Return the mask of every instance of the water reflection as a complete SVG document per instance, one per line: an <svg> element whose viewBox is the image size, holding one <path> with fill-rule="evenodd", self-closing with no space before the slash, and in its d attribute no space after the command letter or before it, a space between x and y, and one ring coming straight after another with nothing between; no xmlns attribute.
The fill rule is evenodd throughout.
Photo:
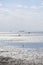
<svg viewBox="0 0 43 65"><path fill-rule="evenodd" d="M26 43L20 42L22 43L18 42L20 43L16 42L18 43L14 42L0 42L0 46L13 46L19 48L43 48L43 41L42 43L38 42L40 43Z"/></svg>

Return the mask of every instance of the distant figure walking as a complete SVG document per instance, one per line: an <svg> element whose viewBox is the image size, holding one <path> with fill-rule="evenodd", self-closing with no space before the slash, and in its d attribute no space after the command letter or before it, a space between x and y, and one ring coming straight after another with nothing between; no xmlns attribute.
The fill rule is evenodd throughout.
<svg viewBox="0 0 43 65"><path fill-rule="evenodd" d="M22 46L24 49L24 44Z"/></svg>

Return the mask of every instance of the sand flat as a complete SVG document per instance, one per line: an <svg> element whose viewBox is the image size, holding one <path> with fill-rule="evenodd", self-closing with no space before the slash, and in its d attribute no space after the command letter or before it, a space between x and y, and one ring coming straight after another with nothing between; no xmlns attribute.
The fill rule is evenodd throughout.
<svg viewBox="0 0 43 65"><path fill-rule="evenodd" d="M1 60L1 56L3 58L4 57L4 61L3 62L5 62L6 61L6 64L7 62L11 62L12 61L13 63L15 62L13 62L14 61L16 60L18 62L20 61L20 64L21 62L24 62L25 65L27 63L27 65L28 65L29 62L31 64L31 63L35 63L36 64L37 63L38 64L38 63L42 63L43 64L43 49L32 49L32 48L31 49L29 48L26 49L26 48L14 48L14 47L10 47L10 46L0 46L0 60ZM5 60L6 58L9 59L9 61L8 60L7 61ZM9 58L10 58L10 59ZM2 62L2 61L1 61ZM15 64L14 64L15 65Z"/></svg>

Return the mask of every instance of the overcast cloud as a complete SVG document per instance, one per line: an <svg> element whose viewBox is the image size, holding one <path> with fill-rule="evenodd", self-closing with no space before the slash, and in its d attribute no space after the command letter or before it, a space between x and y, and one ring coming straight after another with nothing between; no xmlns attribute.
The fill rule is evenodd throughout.
<svg viewBox="0 0 43 65"><path fill-rule="evenodd" d="M0 0L0 32L7 32L11 31L14 32L22 30L27 31L43 31L43 0Z"/></svg>

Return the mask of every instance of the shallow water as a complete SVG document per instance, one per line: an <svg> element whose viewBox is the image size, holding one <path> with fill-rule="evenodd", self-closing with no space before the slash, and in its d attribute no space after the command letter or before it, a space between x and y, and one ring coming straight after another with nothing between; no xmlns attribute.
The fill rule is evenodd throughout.
<svg viewBox="0 0 43 65"><path fill-rule="evenodd" d="M29 42L31 43L27 42L0 42L0 46L13 46L19 48L43 48L43 41L42 43L38 42L39 43L33 42L35 43Z"/></svg>

